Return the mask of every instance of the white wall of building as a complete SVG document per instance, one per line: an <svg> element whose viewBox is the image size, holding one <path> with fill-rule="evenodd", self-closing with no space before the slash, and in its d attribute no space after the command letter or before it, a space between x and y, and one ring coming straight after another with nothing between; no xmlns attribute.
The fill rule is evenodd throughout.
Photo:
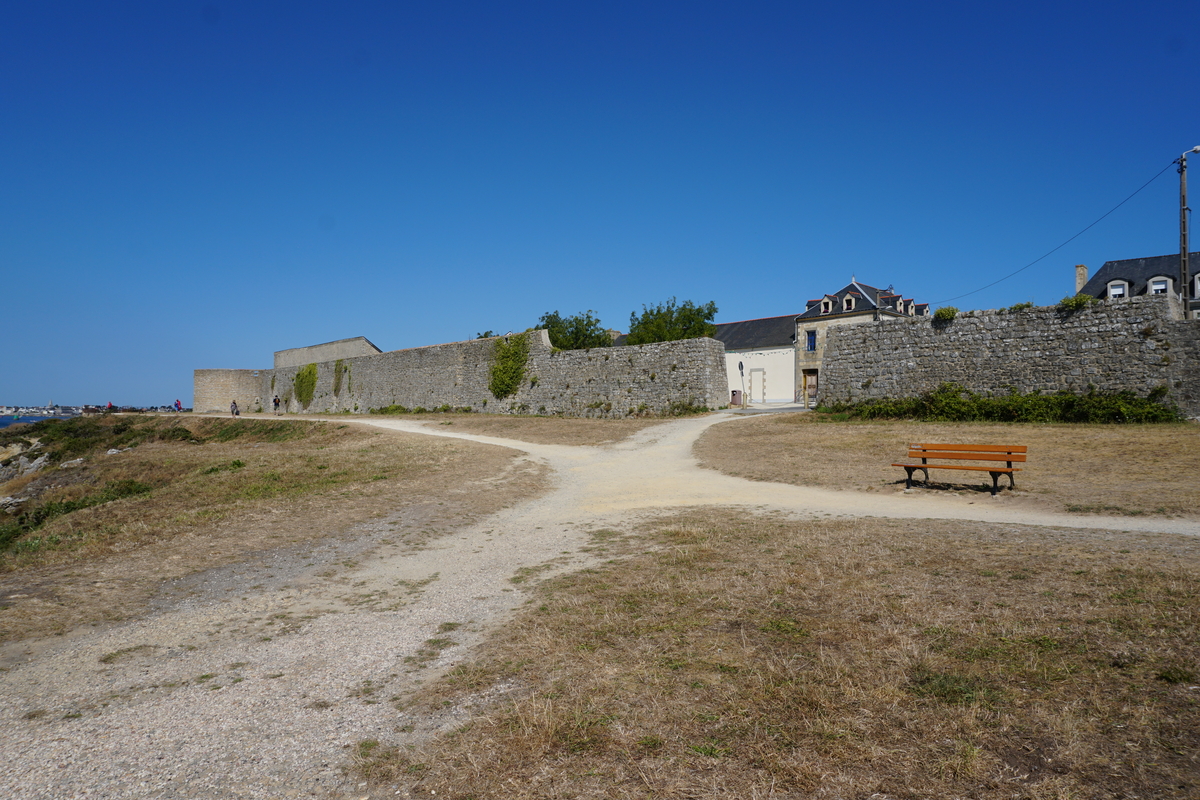
<svg viewBox="0 0 1200 800"><path fill-rule="evenodd" d="M730 391L744 389L749 401L755 403L794 403L796 388L796 360L794 347L785 348L726 352L726 364ZM738 368L739 362L744 366L744 384Z"/></svg>

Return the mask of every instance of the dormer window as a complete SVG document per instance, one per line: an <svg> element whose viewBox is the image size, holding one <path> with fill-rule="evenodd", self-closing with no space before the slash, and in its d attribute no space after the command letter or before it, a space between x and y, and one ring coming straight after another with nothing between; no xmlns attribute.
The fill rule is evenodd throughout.
<svg viewBox="0 0 1200 800"><path fill-rule="evenodd" d="M855 303L853 296L846 296L843 301L843 311L851 311L854 309Z"/></svg>
<svg viewBox="0 0 1200 800"><path fill-rule="evenodd" d="M832 301L828 300L822 300L821 303L821 313L824 314L830 313L832 309Z"/></svg>
<svg viewBox="0 0 1200 800"><path fill-rule="evenodd" d="M1147 293L1153 295L1165 295L1170 293L1171 289L1171 279L1164 276L1152 277L1148 282L1148 286Z"/></svg>
<svg viewBox="0 0 1200 800"><path fill-rule="evenodd" d="M1111 299L1118 299L1128 297L1128 285L1126 281L1120 280L1108 282L1107 289L1107 296Z"/></svg>

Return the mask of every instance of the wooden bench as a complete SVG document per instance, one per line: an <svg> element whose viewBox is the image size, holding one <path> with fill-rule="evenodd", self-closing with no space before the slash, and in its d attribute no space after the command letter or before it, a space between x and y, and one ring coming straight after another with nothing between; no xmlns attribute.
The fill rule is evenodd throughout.
<svg viewBox="0 0 1200 800"><path fill-rule="evenodd" d="M921 458L921 464L893 463L893 467L903 467L907 472L906 489L912 489L914 471L921 470L925 476L925 484L929 483L929 469L951 469L989 472L993 480L992 495L997 495L999 475L1008 474L1011 491L1015 486L1013 473L1021 469L1013 467L1013 462L1026 462L1027 446L954 444L910 444L907 455L909 459ZM1004 468L998 464L978 465L930 463L930 460L949 461L1005 462Z"/></svg>

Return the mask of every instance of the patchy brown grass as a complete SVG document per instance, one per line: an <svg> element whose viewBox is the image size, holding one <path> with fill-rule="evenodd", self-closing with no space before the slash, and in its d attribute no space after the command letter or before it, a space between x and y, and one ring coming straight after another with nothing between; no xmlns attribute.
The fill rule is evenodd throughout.
<svg viewBox="0 0 1200 800"><path fill-rule="evenodd" d="M462 664L403 712L414 720L470 708L475 720L431 742L364 742L355 757L361 773L386 794L440 798L655 797L1067 798L1196 797L1200 788L1200 540L941 521L793 521L715 510L658 523L639 538L606 540L617 562L543 583L528 608L473 661Z"/></svg>
<svg viewBox="0 0 1200 800"><path fill-rule="evenodd" d="M1053 510L1085 513L1197 515L1200 504L1200 487L1193 477L1200 473L1200 424L1114 425L875 422L832 422L826 414L794 413L753 417L708 428L694 449L703 466L748 479L858 491L897 492L904 490L904 470L889 465L903 461L908 443L927 442L1028 445L1029 460L1016 475L1016 500ZM932 491L982 491L985 484L989 493L991 481L987 474L931 470Z"/></svg>
<svg viewBox="0 0 1200 800"><path fill-rule="evenodd" d="M407 509L426 520L428 530L448 529L471 521L544 489L542 471L515 457L514 451L488 445L387 431L340 422L274 421L262 432L199 444L182 441L148 441L116 455L92 454L82 467L40 474L35 480L44 483L38 502L78 499L115 480L135 480L150 484L154 491L66 514L27 534L0 557L0 641L65 630L90 622L122 619L139 612L162 581L245 559L249 554L340 533L363 521ZM186 426L209 438L232 423L228 420L190 418L146 420L145 425ZM255 420L233 422L252 432ZM281 425L288 434L271 433Z"/></svg>

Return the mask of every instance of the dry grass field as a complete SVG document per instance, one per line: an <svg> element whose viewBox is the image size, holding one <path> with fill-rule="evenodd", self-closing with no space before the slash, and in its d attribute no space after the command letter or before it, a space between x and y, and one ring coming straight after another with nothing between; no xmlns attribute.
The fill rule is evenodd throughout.
<svg viewBox="0 0 1200 800"><path fill-rule="evenodd" d="M82 467L47 471L0 486L0 497L40 488L39 503L80 500L115 482L134 481L147 485L151 491L62 515L23 537L0 554L0 642L69 629L88 622L119 620L140 612L162 581L241 560L261 551L339 534L356 524L386 514L406 513L421 519L431 532L450 530L544 489L544 475L526 462L514 461L515 452L494 446L372 429L335 420L328 422L183 417L135 418L132 423L159 432L136 446L114 455L89 452ZM106 426L130 424L130 418L114 417L100 420ZM204 443L170 434L182 426Z"/></svg>
<svg viewBox="0 0 1200 800"><path fill-rule="evenodd" d="M465 708L473 720L430 742L359 744L356 766L382 796L437 798L953 798L1192 798L1200 796L1200 544L1196 539L935 521L876 520L801 522L714 509L659 522L634 536L598 531L595 545L613 557L608 564L541 584L527 609L482 652L400 709L397 725Z"/></svg>
<svg viewBox="0 0 1200 800"><path fill-rule="evenodd" d="M593 567L537 582L538 566L522 568L510 580L531 599L512 620L440 677L394 697L396 737L359 743L352 768L374 798L801 798L1097 800L1200 797L1200 537L919 519L802 519L713 507L592 532ZM325 421L183 417L144 421L157 432L117 455L89 454L82 466L0 486L0 495L42 489L41 501L77 502L119 482L145 483L149 491L71 512L21 536L0 558L0 642L137 615L164 580L342 532L380 515L409 514L436 536L543 491L550 485L542 471L504 448ZM903 491L903 471L891 467L911 440L1027 444L1031 460L1003 501L1053 511L1195 516L1200 428L1194 425L1128 426L845 423L810 413L733 420L707 429L694 449L704 467L755 479L879 493ZM617 441L658 421L606 421L435 414L428 419L468 432L540 443L590 445ZM937 482L923 493L980 493L979 486Z"/></svg>
<svg viewBox="0 0 1200 800"><path fill-rule="evenodd" d="M900 421L838 422L821 413L795 413L759 416L711 427L694 448L702 466L747 479L868 492L898 492L904 489L905 471L890 464L903 461L908 443L925 442L1028 445L1030 459L1016 475L1016 496L1001 492L1002 499L1056 511L1140 515L1146 514L1200 516L1200 482L1200 426L1194 423L1149 425L930 423ZM991 478L985 473L931 470L932 489L917 488L918 492L990 492Z"/></svg>

